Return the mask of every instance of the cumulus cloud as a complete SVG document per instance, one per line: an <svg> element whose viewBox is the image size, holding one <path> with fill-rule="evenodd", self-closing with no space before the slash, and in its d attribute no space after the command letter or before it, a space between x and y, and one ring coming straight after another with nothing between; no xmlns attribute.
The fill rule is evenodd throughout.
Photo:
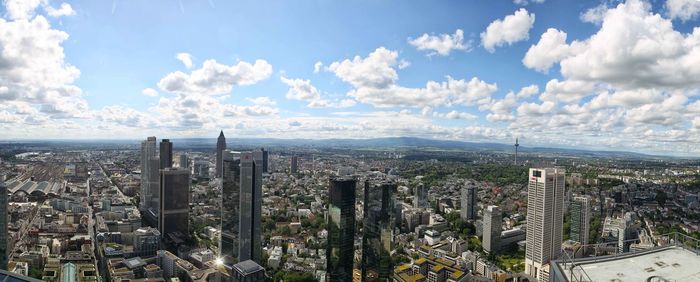
<svg viewBox="0 0 700 282"><path fill-rule="evenodd" d="M449 55L452 50L462 50L467 51L471 49L471 41L464 43L464 33L462 29L457 29L454 34L442 34L438 35L430 34L430 35L426 33L414 39L409 38L408 42L419 50L423 51L427 50L432 52L429 55L439 54L437 55L445 56Z"/></svg>
<svg viewBox="0 0 700 282"><path fill-rule="evenodd" d="M494 52L496 47L499 47L507 44L510 45L517 42L529 39L529 30L533 27L535 20L535 15L529 13L525 8L521 8L510 15L507 16L503 19L498 19L489 24L485 31L480 34L482 44L486 50L492 53Z"/></svg>
<svg viewBox="0 0 700 282"><path fill-rule="evenodd" d="M175 58L182 62L185 67L189 69L193 67L192 57L190 54L186 53L178 53Z"/></svg>
<svg viewBox="0 0 700 282"><path fill-rule="evenodd" d="M700 1L694 0L667 0L665 4L666 9L669 17L673 19L679 19L682 21L686 21L697 18L700 13Z"/></svg>
<svg viewBox="0 0 700 282"><path fill-rule="evenodd" d="M50 6L46 6L45 10L49 16L53 17L72 16L76 14L77 13L73 10L71 5L67 3L61 3L61 4L58 9Z"/></svg>
<svg viewBox="0 0 700 282"><path fill-rule="evenodd" d="M574 52L581 47L576 41L570 45L566 43L567 35L565 32L550 28L544 33L543 33L538 43L530 47L522 61L526 67L545 73L547 73L553 64L557 63L563 59L570 56Z"/></svg>
<svg viewBox="0 0 700 282"><path fill-rule="evenodd" d="M246 85L251 85L268 78L272 72L272 66L266 60L256 60L253 64L242 61L234 65L230 65L221 64L212 59L204 61L201 68L194 70L189 74L178 71L168 74L157 83L161 90L172 93L183 94L212 95L217 95L231 92L233 86Z"/></svg>
<svg viewBox="0 0 700 282"><path fill-rule="evenodd" d="M361 103L370 104L376 107L386 107L401 106L418 107L448 105L472 105L485 102L490 98L491 94L497 90L497 85L488 83L475 77L470 80L456 79L448 76L445 82L428 81L424 88L415 88L405 87L397 84L398 76L395 68L397 64L398 53L387 49L383 47L379 47L364 58L356 55L352 60L345 60L332 63L327 70L335 73L338 78L350 84L354 88L346 94Z"/></svg>
<svg viewBox="0 0 700 282"><path fill-rule="evenodd" d="M323 64L321 61L317 61L314 65L314 73L316 73L320 72L321 68L322 68Z"/></svg>
<svg viewBox="0 0 700 282"><path fill-rule="evenodd" d="M286 95L286 99L309 101L313 100L317 100L320 98L320 94L316 87L311 84L310 80L296 79L289 79L282 76L280 78L283 83L290 87Z"/></svg>
<svg viewBox="0 0 700 282"><path fill-rule="evenodd" d="M601 3L601 4L595 7L588 9L579 16L579 17L583 22L587 22L597 24L601 24L605 15L605 14L609 8L606 3Z"/></svg>
<svg viewBox="0 0 700 282"><path fill-rule="evenodd" d="M157 97L159 95L157 90L156 90L152 88L146 88L142 90L142 94L151 97Z"/></svg>

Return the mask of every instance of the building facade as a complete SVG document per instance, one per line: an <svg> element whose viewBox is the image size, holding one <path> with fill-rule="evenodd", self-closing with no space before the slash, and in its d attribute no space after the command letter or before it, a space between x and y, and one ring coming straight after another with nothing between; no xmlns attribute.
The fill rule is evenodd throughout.
<svg viewBox="0 0 700 282"><path fill-rule="evenodd" d="M240 211L240 153L228 150L225 150L222 155L222 174L221 183L222 187L221 224L221 235L219 248L221 256L227 259L238 259L238 251Z"/></svg>
<svg viewBox="0 0 700 282"><path fill-rule="evenodd" d="M355 230L355 206L356 180L352 178L337 178L330 181L329 194L328 220L327 225L328 230L326 258L327 260L327 277L330 282L352 281L353 275L354 238Z"/></svg>
<svg viewBox="0 0 700 282"><path fill-rule="evenodd" d="M460 199L461 205L461 218L466 221L467 220L476 220L476 207L477 203L476 184L472 182L468 182L461 190L461 195Z"/></svg>
<svg viewBox="0 0 700 282"><path fill-rule="evenodd" d="M158 188L159 176L158 172L159 168L159 162L158 153L156 145L156 137L148 137L147 139L141 142L141 148L140 165L141 175L140 210L142 211L146 211L150 208L154 208L153 203L153 196Z"/></svg>
<svg viewBox="0 0 700 282"><path fill-rule="evenodd" d="M396 184L391 182L371 183L366 180L364 191L364 207L361 274L363 278L362 281L388 281L391 277L393 266L391 258L391 253L393 246L396 218L396 214L394 192L396 189Z"/></svg>
<svg viewBox="0 0 700 282"><path fill-rule="evenodd" d="M261 235L262 195L262 152L257 151L242 153L240 157L240 188L239 211L240 215L239 230L239 261L252 260L259 264L262 264L262 239Z"/></svg>
<svg viewBox="0 0 700 282"><path fill-rule="evenodd" d="M161 170L160 193L162 196L160 207L159 221L158 228L162 236L178 231L189 236L189 206L190 184L190 171L186 169L167 168Z"/></svg>
<svg viewBox="0 0 700 282"><path fill-rule="evenodd" d="M219 179L222 175L222 170L223 162L222 164L223 157L223 153L226 148L226 140L222 130L220 134L217 139L216 156L215 173L215 177Z"/></svg>
<svg viewBox="0 0 700 282"><path fill-rule="evenodd" d="M423 184L424 183L420 183L415 186L414 191L414 195L413 204L414 208L429 208L428 197L428 187Z"/></svg>
<svg viewBox="0 0 700 282"><path fill-rule="evenodd" d="M492 253L497 253L500 249L500 240L502 229L502 216L500 208L492 205L487 207L484 211L483 220L483 241L483 248L485 252Z"/></svg>
<svg viewBox="0 0 700 282"><path fill-rule="evenodd" d="M172 144L169 139L163 139L160 143L160 169L171 168L173 163Z"/></svg>
<svg viewBox="0 0 700 282"><path fill-rule="evenodd" d="M580 243L584 245L588 243L589 230L590 218L590 197L586 196L579 196L574 198L573 202L571 204L571 228L570 239Z"/></svg>
<svg viewBox="0 0 700 282"><path fill-rule="evenodd" d="M563 236L563 209L565 186L565 170L558 168L545 168L541 169L531 168L529 172L528 183L528 198L525 273L540 281L549 281L549 261L559 258Z"/></svg>

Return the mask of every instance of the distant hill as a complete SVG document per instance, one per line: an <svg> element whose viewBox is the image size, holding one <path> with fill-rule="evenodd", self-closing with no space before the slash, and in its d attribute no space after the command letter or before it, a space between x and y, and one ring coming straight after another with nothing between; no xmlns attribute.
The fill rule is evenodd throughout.
<svg viewBox="0 0 700 282"><path fill-rule="evenodd" d="M365 148L384 148L423 149L428 148L446 150L512 152L514 148L512 144L441 140L412 137L387 137L385 138L355 139L289 139L267 138L227 138L227 143L232 147L305 147L328 148L350 148L354 149ZM639 153L622 151L589 150L579 149L547 147L528 147L521 144L518 151L524 153L557 154L563 156L630 158L657 159L670 158L663 156L657 156ZM137 146L141 140L105 140L22 140L0 141L0 145L5 144L31 144L35 146L66 145L82 145L97 146L107 144L122 146ZM176 148L201 149L215 148L217 138L172 138L171 140Z"/></svg>

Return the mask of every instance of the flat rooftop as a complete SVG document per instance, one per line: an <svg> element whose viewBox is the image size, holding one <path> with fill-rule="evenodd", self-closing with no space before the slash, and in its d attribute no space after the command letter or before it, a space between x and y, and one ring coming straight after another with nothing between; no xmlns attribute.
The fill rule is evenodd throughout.
<svg viewBox="0 0 700 282"><path fill-rule="evenodd" d="M672 246L646 252L638 253L626 254L616 257L599 258L597 261L592 259L585 259L576 261L588 275L592 281L648 281L650 277L662 278L668 281L700 281L700 255L697 254L685 248ZM564 271L566 276L570 275L568 271Z"/></svg>

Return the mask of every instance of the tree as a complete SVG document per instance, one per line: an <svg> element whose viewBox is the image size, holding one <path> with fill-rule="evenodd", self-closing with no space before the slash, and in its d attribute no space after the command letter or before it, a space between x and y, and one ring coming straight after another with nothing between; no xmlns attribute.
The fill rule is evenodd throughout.
<svg viewBox="0 0 700 282"><path fill-rule="evenodd" d="M664 191L658 190L656 196L656 200L660 207L661 205L662 209L664 207L667 199L667 195Z"/></svg>

